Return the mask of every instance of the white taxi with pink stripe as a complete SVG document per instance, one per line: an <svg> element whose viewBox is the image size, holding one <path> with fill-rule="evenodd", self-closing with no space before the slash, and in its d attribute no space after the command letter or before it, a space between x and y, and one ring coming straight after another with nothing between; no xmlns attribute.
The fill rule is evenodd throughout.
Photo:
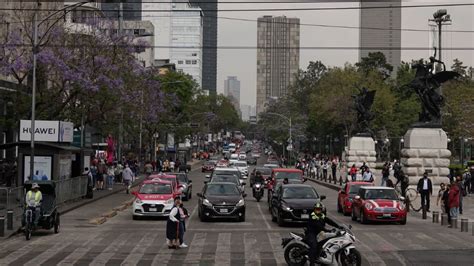
<svg viewBox="0 0 474 266"><path fill-rule="evenodd" d="M394 188L385 187L363 186L354 198L352 205L352 220L360 219L360 222L364 224L370 221L375 221L398 222L403 225L406 224L407 218L407 209L403 197L399 197Z"/></svg>

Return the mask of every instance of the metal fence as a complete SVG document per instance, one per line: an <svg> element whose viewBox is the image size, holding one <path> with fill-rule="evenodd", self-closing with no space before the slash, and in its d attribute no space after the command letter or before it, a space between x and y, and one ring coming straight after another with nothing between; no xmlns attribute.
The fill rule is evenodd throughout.
<svg viewBox="0 0 474 266"><path fill-rule="evenodd" d="M25 191L23 186L12 188L0 188L0 216L7 216L7 210L13 210L13 216L10 222L13 230L20 227L22 217L26 191ZM78 199L86 195L87 191L88 179L86 175L57 181L54 181L55 185L56 201L57 205L64 203L71 200ZM7 218L8 221L11 218ZM0 230L4 230L1 227Z"/></svg>

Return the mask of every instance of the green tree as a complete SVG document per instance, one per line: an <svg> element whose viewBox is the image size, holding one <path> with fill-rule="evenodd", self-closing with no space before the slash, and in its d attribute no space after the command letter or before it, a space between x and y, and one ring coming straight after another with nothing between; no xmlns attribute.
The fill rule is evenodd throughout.
<svg viewBox="0 0 474 266"><path fill-rule="evenodd" d="M356 63L355 65L358 69L360 71L366 74L372 71L376 71L386 78L390 76L390 75L393 70L393 66L387 63L387 61L385 55L381 52L371 52L373 53L369 53L367 57L365 57L361 58L360 62Z"/></svg>
<svg viewBox="0 0 474 266"><path fill-rule="evenodd" d="M467 70L468 67L463 65L463 64L464 63L457 58L453 60L453 64L451 67L452 71L457 72L461 77L466 78L467 78L468 74Z"/></svg>

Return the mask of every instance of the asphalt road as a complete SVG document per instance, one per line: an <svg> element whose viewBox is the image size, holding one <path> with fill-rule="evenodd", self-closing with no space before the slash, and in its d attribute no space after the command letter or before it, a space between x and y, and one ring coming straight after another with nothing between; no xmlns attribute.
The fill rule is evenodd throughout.
<svg viewBox="0 0 474 266"><path fill-rule="evenodd" d="M165 220L156 219L132 220L130 207L100 225L90 224L90 220L109 210L132 197L122 193L114 195L68 213L62 217L62 231L58 234L46 231L37 233L27 243L21 234L0 243L0 265L138 265L284 265L283 251L280 245L282 237L286 237L290 231L303 231L299 225L292 225L281 227L271 221L266 201L256 202L247 185L246 212L246 222L223 221L201 223L197 215L197 200L196 193L202 189L205 174L194 171L189 174L193 184L193 198L184 205L192 212L187 227L185 241L190 247L178 250L169 250L165 243ZM363 265L474 265L474 235L459 232L459 230L444 228L427 220L421 220L416 213L409 217L407 225L389 224L380 224L360 225L341 215L336 212L336 192L308 181L315 186L320 194L328 196L325 202L330 216L341 222L354 225L354 232L359 241L355 244L363 256Z"/></svg>

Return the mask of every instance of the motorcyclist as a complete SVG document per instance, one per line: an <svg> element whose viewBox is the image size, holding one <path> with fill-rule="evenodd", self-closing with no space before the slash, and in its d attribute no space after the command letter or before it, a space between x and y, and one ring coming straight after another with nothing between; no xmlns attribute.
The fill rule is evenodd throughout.
<svg viewBox="0 0 474 266"><path fill-rule="evenodd" d="M323 212L323 206L321 202L317 202L314 206L314 210L311 214L307 226L307 231L308 243L310 247L309 253L310 265L314 265L319 257L321 252L321 248L327 239L324 240L318 243L317 237L322 231L327 232L332 231L325 227L326 223L334 227L341 228L338 224L331 219L326 216Z"/></svg>
<svg viewBox="0 0 474 266"><path fill-rule="evenodd" d="M254 184L257 183L263 184L265 180L263 177L263 176L260 171L257 171L254 178L254 182L253 182Z"/></svg>
<svg viewBox="0 0 474 266"><path fill-rule="evenodd" d="M25 202L27 207L31 209L34 213L34 226L37 227L40 216L42 198L42 194L37 183L33 183L31 187L31 190L27 192Z"/></svg>

